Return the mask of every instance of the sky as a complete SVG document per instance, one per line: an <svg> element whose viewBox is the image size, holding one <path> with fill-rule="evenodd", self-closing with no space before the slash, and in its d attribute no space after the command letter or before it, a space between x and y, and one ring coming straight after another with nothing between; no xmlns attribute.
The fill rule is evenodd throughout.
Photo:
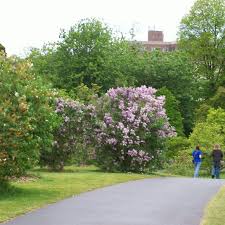
<svg viewBox="0 0 225 225"><path fill-rule="evenodd" d="M119 31L128 36L130 28L134 28L135 34L135 39L139 41L147 41L147 33L149 29L162 30L164 33L164 41L176 41L179 24L182 17L188 13L195 0L0 0L0 43L4 45L9 56L15 54L21 56L25 55L30 47L42 47L44 43L57 41L61 29L68 29L82 19L93 17L102 20L115 31Z"/></svg>

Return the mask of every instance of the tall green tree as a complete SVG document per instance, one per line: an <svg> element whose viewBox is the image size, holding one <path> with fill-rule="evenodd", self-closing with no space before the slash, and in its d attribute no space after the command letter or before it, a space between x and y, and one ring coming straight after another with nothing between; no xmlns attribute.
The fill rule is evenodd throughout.
<svg viewBox="0 0 225 225"><path fill-rule="evenodd" d="M180 103L180 110L183 118L184 118L183 122L185 134L188 135L192 130L194 114L194 109L196 106L197 100L201 94L201 90L199 88L199 83L197 79L195 79L195 69L187 54L180 51L170 52L152 51L154 52L146 53L143 72L139 77L137 74L137 82L139 86L143 85L152 86L158 89L165 87L172 92L175 97Z"/></svg>
<svg viewBox="0 0 225 225"><path fill-rule="evenodd" d="M139 63L142 57L138 47L134 44L130 43L123 38L118 38L108 26L99 20L93 19L84 19L76 24L68 31L62 31L60 35L61 40L57 43L45 46L43 49L33 49L29 57L33 63L35 72L41 74L43 74L50 78L50 79L56 87L65 89L69 92L80 85L83 84L90 88L95 84L101 87L101 91L104 92L113 87L122 86L134 85L135 81L135 74L140 72L140 68Z"/></svg>
<svg viewBox="0 0 225 225"><path fill-rule="evenodd" d="M56 53L56 57L58 61L57 70L57 74L59 78L61 85L66 88L70 88L79 85L81 82L89 86L93 83L98 83L98 81L104 79L105 81L111 79L107 75L102 73L102 71L104 68L104 64L105 58L111 48L112 42L113 44L112 31L101 22L94 19L88 19L86 20L82 20L77 24L70 28L69 32L62 31L60 35L61 40L58 44L58 47ZM103 85L104 81L100 83Z"/></svg>
<svg viewBox="0 0 225 225"><path fill-rule="evenodd" d="M195 65L198 70L196 74L201 79L205 81L205 93L206 97L214 94L218 86L224 78L225 74L225 0L197 0L191 9L189 13L182 20L180 25L179 40L180 47L189 53Z"/></svg>
<svg viewBox="0 0 225 225"><path fill-rule="evenodd" d="M195 114L195 118L196 122L202 122L206 121L207 115L210 109L216 109L221 108L225 110L225 88L221 86L220 86L216 92L214 96L203 102L197 109Z"/></svg>

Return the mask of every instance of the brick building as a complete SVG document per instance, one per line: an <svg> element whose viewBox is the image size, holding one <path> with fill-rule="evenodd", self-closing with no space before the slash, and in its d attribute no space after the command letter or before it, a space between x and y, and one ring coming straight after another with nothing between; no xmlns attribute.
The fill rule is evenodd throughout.
<svg viewBox="0 0 225 225"><path fill-rule="evenodd" d="M157 31L149 30L148 33L148 41L140 41L139 43L143 44L144 48L147 50L151 51L157 49L164 51L172 51L176 50L177 46L176 42L164 42L164 36L162 31Z"/></svg>

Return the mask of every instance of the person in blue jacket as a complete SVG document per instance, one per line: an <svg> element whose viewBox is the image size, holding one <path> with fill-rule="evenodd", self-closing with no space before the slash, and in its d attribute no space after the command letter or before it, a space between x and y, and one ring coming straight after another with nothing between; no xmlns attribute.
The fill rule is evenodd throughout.
<svg viewBox="0 0 225 225"><path fill-rule="evenodd" d="M199 146L196 146L195 150L192 152L194 166L195 166L194 174L194 178L198 177L201 164L202 160L202 151L201 151Z"/></svg>

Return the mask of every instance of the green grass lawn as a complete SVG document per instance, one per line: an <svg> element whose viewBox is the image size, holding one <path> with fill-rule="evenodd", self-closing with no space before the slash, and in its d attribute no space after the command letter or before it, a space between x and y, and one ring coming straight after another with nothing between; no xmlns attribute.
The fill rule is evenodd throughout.
<svg viewBox="0 0 225 225"><path fill-rule="evenodd" d="M201 225L225 225L225 186L223 186L217 194L209 203L205 210L203 219ZM225 179L225 173L224 171L221 175L221 178Z"/></svg>
<svg viewBox="0 0 225 225"><path fill-rule="evenodd" d="M0 193L0 222L6 221L19 215L43 206L71 196L98 188L132 180L147 178L152 177L148 175L126 173L105 173L101 172L95 167L67 167L65 171L60 173L50 172L42 170L35 170L31 172L31 175L35 175L39 178L24 182L18 181L11 182L12 186L9 190L2 193Z"/></svg>

